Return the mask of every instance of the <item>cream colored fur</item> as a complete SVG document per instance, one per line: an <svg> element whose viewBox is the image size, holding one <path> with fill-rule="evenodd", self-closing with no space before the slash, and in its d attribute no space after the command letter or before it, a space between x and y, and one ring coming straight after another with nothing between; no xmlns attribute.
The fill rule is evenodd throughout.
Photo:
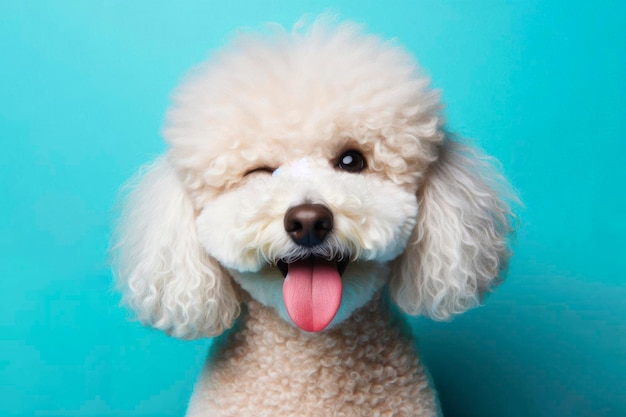
<svg viewBox="0 0 626 417"><path fill-rule="evenodd" d="M385 293L406 313L445 320L479 303L483 294L496 284L509 256L505 238L511 230L506 181L477 152L452 140L443 129L438 95L430 90L411 57L395 44L364 34L351 23L334 26L319 20L306 29L287 32L279 28L267 35L244 35L196 69L176 92L164 133L169 146L168 153L147 167L131 185L114 241L115 272L125 300L141 321L181 338L223 335L215 344L190 405L188 416L379 415L437 415L437 402L408 334L403 333L400 321L389 314ZM344 287L341 306L328 329L311 335L292 325L281 297L283 278L275 264L308 256L351 259L342 279ZM288 208L305 203L324 204L334 215L334 228L323 244L307 249L295 244L284 229L283 219ZM368 164L360 173L339 170L337 160L347 150L360 150Z"/></svg>

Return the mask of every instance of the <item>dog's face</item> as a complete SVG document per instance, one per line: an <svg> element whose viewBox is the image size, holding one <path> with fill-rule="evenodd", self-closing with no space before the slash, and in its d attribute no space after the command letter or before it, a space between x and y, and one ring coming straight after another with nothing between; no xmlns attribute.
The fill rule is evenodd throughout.
<svg viewBox="0 0 626 417"><path fill-rule="evenodd" d="M412 59L402 49L361 33L351 25L323 29L314 25L307 33L281 33L259 38L242 37L231 47L194 71L189 79L177 90L164 133L170 148L167 155L148 172L130 198L118 234L118 273L129 302L143 320L180 336L221 333L239 313L239 301L231 284L232 278L251 295L305 331L320 331L341 323L389 280L392 297L405 312L443 318L474 305L506 263L505 235L509 231L508 206L497 196L495 182L475 154L444 139L437 95L428 89L428 81L419 74Z"/></svg>
<svg viewBox="0 0 626 417"><path fill-rule="evenodd" d="M196 219L199 242L209 255L219 261L251 296L274 309L305 331L320 331L347 318L355 308L363 306L382 285L388 274L386 264L403 252L416 223L418 182L434 153L434 147L439 141L436 97L427 91L425 80L416 80L407 62L373 41L368 50L345 39L342 45L308 42L307 51L297 41L281 45L256 43L253 55L245 47L222 57L183 87L170 114L167 138L172 145L171 158L186 177L194 178L189 188L198 214Z"/></svg>

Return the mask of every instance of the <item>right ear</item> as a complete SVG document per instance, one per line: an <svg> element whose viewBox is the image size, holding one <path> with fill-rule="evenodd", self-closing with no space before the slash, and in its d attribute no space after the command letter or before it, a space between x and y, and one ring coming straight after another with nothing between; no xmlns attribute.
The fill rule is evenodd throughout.
<svg viewBox="0 0 626 417"><path fill-rule="evenodd" d="M131 190L123 201L122 211L113 240L113 263L116 280L124 295L123 299L135 312L140 321L180 338L193 338L218 335L231 326L239 314L240 306L229 275L218 263L203 250L198 241L194 208L177 175L166 157L161 157L144 169L130 185Z"/></svg>

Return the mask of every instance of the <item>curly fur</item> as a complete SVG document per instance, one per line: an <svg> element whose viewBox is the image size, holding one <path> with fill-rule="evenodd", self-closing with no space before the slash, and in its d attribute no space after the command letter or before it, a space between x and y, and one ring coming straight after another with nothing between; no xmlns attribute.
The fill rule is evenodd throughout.
<svg viewBox="0 0 626 417"><path fill-rule="evenodd" d="M424 314L436 319L443 320L479 304L481 295L497 283L501 273L506 267L509 254L506 237L512 230L512 216L510 206L503 197L515 200L504 179L489 162L489 158L481 157L475 150L446 139L442 146L438 161L430 167L425 183L419 192L419 213L416 226L407 249L394 263L390 292L402 310L411 315Z"/></svg>
<svg viewBox="0 0 626 417"><path fill-rule="evenodd" d="M314 335L301 332L278 317L273 310L255 302L248 303L250 312L242 321L237 332L216 343L220 344L219 354L208 359L189 406L188 417L200 417L215 414L214 410L222 410L222 415L267 417L274 416L308 416L315 417L338 416L403 416L422 417L436 415L438 405L427 375L413 346L409 332L405 332L401 322L377 296L368 305L360 309L338 329ZM229 395L219 395L225 389Z"/></svg>
<svg viewBox="0 0 626 417"><path fill-rule="evenodd" d="M183 339L224 334L222 342L216 342L194 393L187 415L273 415L373 415L437 415L437 400L408 335L390 314L383 292L405 313L446 319L480 303L483 294L498 283L509 255L506 239L514 219L506 198L514 198L492 162L469 147L455 142L445 131L438 97L409 55L398 46L363 33L356 25L317 21L307 29L290 32L278 29L267 35L242 35L230 46L194 70L175 94L164 133L170 149L131 183L114 240L115 273L126 302L136 313L139 320ZM276 265L311 256L350 262L342 277L343 293L339 310L323 333L309 334L293 326L280 294L284 279ZM324 242L311 248L298 245L287 234L282 221L288 209L304 203L323 204L333 213L334 227ZM342 171L336 163L346 150L359 150L368 162L365 171L357 173Z"/></svg>
<svg viewBox="0 0 626 417"><path fill-rule="evenodd" d="M194 211L167 159L161 158L147 168L144 174L130 184L133 191L126 201L126 207L118 225L113 249L116 271L125 301L136 313L139 320L178 337L189 338L221 334L239 314L239 305L229 278L221 266L200 248L194 221Z"/></svg>

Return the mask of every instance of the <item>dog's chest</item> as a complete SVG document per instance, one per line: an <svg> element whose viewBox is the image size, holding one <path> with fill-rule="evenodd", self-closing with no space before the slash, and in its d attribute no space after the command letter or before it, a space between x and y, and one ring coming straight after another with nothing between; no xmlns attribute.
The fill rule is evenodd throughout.
<svg viewBox="0 0 626 417"><path fill-rule="evenodd" d="M279 319L272 311L252 301L249 305L249 312L238 329L221 343L217 343L198 382L188 410L188 416L355 416L359 415L430 416L438 415L436 401L425 372L408 337L404 336L377 302L363 308L339 329L319 334L303 333Z"/></svg>

